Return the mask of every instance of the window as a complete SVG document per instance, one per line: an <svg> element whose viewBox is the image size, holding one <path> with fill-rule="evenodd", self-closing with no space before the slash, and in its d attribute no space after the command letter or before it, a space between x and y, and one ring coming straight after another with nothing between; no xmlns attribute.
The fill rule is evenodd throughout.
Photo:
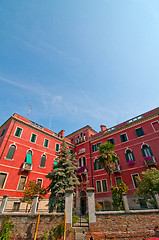
<svg viewBox="0 0 159 240"><path fill-rule="evenodd" d="M139 175L137 174L133 174L132 177L133 183L135 188L137 188L138 187L137 182L138 177L139 179Z"/></svg>
<svg viewBox="0 0 159 240"><path fill-rule="evenodd" d="M0 189L3 189L7 176L7 174L6 173L2 173L1 171L0 176Z"/></svg>
<svg viewBox="0 0 159 240"><path fill-rule="evenodd" d="M46 155L44 153L41 158L40 168L41 167L45 168L43 167L45 167Z"/></svg>
<svg viewBox="0 0 159 240"><path fill-rule="evenodd" d="M80 168L82 166L81 159L82 158L79 158L78 165Z"/></svg>
<svg viewBox="0 0 159 240"><path fill-rule="evenodd" d="M59 144L56 143L56 146L55 151L58 152L59 150Z"/></svg>
<svg viewBox="0 0 159 240"><path fill-rule="evenodd" d="M37 135L36 134L32 134L31 136L31 140L29 140L33 143L37 142L36 141Z"/></svg>
<svg viewBox="0 0 159 240"><path fill-rule="evenodd" d="M117 187L119 187L121 182L122 182L122 178L121 177L117 177L115 178Z"/></svg>
<svg viewBox="0 0 159 240"><path fill-rule="evenodd" d="M11 159L12 161L13 157L16 147L15 145L11 145L9 148L9 150L6 157L7 159Z"/></svg>
<svg viewBox="0 0 159 240"><path fill-rule="evenodd" d="M94 170L99 170L103 168L99 162L98 159L95 159L94 164Z"/></svg>
<svg viewBox="0 0 159 240"><path fill-rule="evenodd" d="M31 165L32 163L32 151L31 150L27 150L29 151L27 152L25 162Z"/></svg>
<svg viewBox="0 0 159 240"><path fill-rule="evenodd" d="M133 151L132 151L129 149L127 149L125 155L127 163L134 161L135 163L135 159L134 156Z"/></svg>
<svg viewBox="0 0 159 240"><path fill-rule="evenodd" d="M142 150L143 157L153 156L151 149L148 145L145 144L143 145L141 150Z"/></svg>
<svg viewBox="0 0 159 240"><path fill-rule="evenodd" d="M97 192L102 192L101 185L101 181L96 181L97 187Z"/></svg>
<svg viewBox="0 0 159 240"><path fill-rule="evenodd" d="M49 141L50 140L46 139L44 141L44 147L48 147Z"/></svg>
<svg viewBox="0 0 159 240"><path fill-rule="evenodd" d="M107 192L107 184L106 180L102 180L102 184L103 192Z"/></svg>
<svg viewBox="0 0 159 240"><path fill-rule="evenodd" d="M115 144L114 139L115 138L111 138L111 139L106 140L112 144Z"/></svg>
<svg viewBox="0 0 159 240"><path fill-rule="evenodd" d="M86 159L87 158L83 157L83 166L86 166Z"/></svg>
<svg viewBox="0 0 159 240"><path fill-rule="evenodd" d="M97 182L96 180L97 188L97 192L107 192L107 184L106 180L98 180Z"/></svg>
<svg viewBox="0 0 159 240"><path fill-rule="evenodd" d="M26 176L20 176L19 184L18 185L18 189L16 189L21 191L24 190L24 185L26 181Z"/></svg>
<svg viewBox="0 0 159 240"><path fill-rule="evenodd" d="M18 127L17 127L14 135L18 137L21 137L22 129Z"/></svg>
<svg viewBox="0 0 159 240"><path fill-rule="evenodd" d="M121 142L125 142L128 141L127 136L126 134L122 134L121 136L120 134Z"/></svg>
<svg viewBox="0 0 159 240"><path fill-rule="evenodd" d="M6 130L6 129L7 128L3 129L1 134L0 136L1 138L4 134Z"/></svg>
<svg viewBox="0 0 159 240"><path fill-rule="evenodd" d="M138 137L144 136L145 135L142 127L141 127L137 129L135 129L136 135Z"/></svg>
<svg viewBox="0 0 159 240"><path fill-rule="evenodd" d="M14 201L13 206L12 212L19 212L20 204L20 202L15 202Z"/></svg>
<svg viewBox="0 0 159 240"><path fill-rule="evenodd" d="M94 152L98 151L98 148L101 143L100 141L99 143L92 145L92 152Z"/></svg>
<svg viewBox="0 0 159 240"><path fill-rule="evenodd" d="M159 122L157 121L155 122L153 122L152 125L154 129L154 131L159 131Z"/></svg>
<svg viewBox="0 0 159 240"><path fill-rule="evenodd" d="M39 186L42 187L42 185L43 179L37 179L37 184L41 185Z"/></svg>
<svg viewBox="0 0 159 240"><path fill-rule="evenodd" d="M73 151L74 150L70 149L70 154L73 155Z"/></svg>

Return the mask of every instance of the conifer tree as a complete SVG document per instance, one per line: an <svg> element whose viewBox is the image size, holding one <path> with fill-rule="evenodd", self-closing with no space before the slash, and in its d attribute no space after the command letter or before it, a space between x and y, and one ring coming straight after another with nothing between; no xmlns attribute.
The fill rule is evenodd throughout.
<svg viewBox="0 0 159 240"><path fill-rule="evenodd" d="M63 138L59 153L57 153L57 164L54 164L53 167L52 171L48 173L46 177L50 179L51 181L50 185L48 186L48 190L52 191L51 192L49 199L49 212L53 212L54 209L57 208L57 211L64 211L65 203L65 191L67 188L72 189L74 190L76 185L80 184L79 183L78 179L75 173L75 170L77 170L75 156L70 153L70 149L67 146L66 142Z"/></svg>

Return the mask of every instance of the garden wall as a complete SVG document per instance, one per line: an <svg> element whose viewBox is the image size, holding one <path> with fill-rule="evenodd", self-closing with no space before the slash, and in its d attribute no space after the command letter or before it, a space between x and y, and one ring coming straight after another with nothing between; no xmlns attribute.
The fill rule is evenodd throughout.
<svg viewBox="0 0 159 240"><path fill-rule="evenodd" d="M90 239L90 236L93 236L94 240L115 239L131 239L135 240L139 239L141 240L148 237L153 236L155 235L154 228L155 226L159 226L159 210L146 210L142 211L130 211L130 213L120 212L109 213L103 212L96 213L96 223L91 223L90 226L89 230L86 235L87 235L86 240Z"/></svg>
<svg viewBox="0 0 159 240"><path fill-rule="evenodd" d="M37 219L38 215L30 216L32 215L26 214L6 214L6 215L10 221L12 221L14 225L13 232L11 233L11 237L14 239L24 239L29 240L34 238L35 231L36 227ZM42 239L42 235L43 237L45 232L49 237L52 228L54 228L61 223L64 218L64 215L62 214L46 215L46 214L40 216L39 228L38 229L37 239ZM2 226L3 225L4 215L0 215L0 230ZM66 239L74 239L71 236Z"/></svg>

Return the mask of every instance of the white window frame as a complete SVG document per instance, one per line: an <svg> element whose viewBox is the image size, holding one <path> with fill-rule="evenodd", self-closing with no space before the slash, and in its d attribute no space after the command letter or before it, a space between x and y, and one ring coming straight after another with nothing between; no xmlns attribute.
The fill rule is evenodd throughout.
<svg viewBox="0 0 159 240"><path fill-rule="evenodd" d="M151 123L152 127L154 131L154 132L158 132L159 130L156 131L153 125L153 123L154 123L158 122L159 125L159 122L157 119L156 121L152 122Z"/></svg>
<svg viewBox="0 0 159 240"><path fill-rule="evenodd" d="M137 188L135 185L134 178L133 177L134 175L138 175L139 179L140 177L139 173L134 173L132 174L131 175L132 180L134 188L134 189L138 189Z"/></svg>
<svg viewBox="0 0 159 240"><path fill-rule="evenodd" d="M95 192L100 193L105 193L103 190L103 186L102 181L105 180L106 181L107 191L105 192L108 192L108 188L107 179L99 179L101 180L96 180L96 187L97 191ZM100 182L101 188L101 192L98 192L97 182Z"/></svg>
<svg viewBox="0 0 159 240"><path fill-rule="evenodd" d="M17 191L20 191L21 192L25 190L25 188L22 190L20 190L18 189L20 182L21 177L25 177L26 178L25 185L27 181L27 176L23 175L20 175L20 176L17 187Z"/></svg>
<svg viewBox="0 0 159 240"><path fill-rule="evenodd" d="M58 152L60 151L60 145L61 144L57 143L55 145L55 152ZM59 150L57 151L56 150L56 146L59 145Z"/></svg>
<svg viewBox="0 0 159 240"><path fill-rule="evenodd" d="M43 145L45 148L49 148L49 143L49 139L46 138L45 137ZM45 144L45 140L47 140L48 142L48 146L46 147L44 144Z"/></svg>
<svg viewBox="0 0 159 240"><path fill-rule="evenodd" d="M116 186L118 187L117 184L117 179L116 181L117 178L121 178L121 183L122 181L122 177L120 176L116 177L115 178Z"/></svg>
<svg viewBox="0 0 159 240"><path fill-rule="evenodd" d="M22 128L18 126L17 126L15 130L14 135L16 137L21 138L23 130L24 129ZM22 129L20 136L16 136L15 134L17 130L17 128L18 128Z"/></svg>
<svg viewBox="0 0 159 240"><path fill-rule="evenodd" d="M2 188L0 188L1 190L5 188L5 186L9 173L8 172L4 172L0 171L0 173L6 174L6 177Z"/></svg>
<svg viewBox="0 0 159 240"><path fill-rule="evenodd" d="M42 180L41 183L41 188L43 185L43 178L37 178L36 182L38 185L38 180Z"/></svg>
<svg viewBox="0 0 159 240"><path fill-rule="evenodd" d="M126 134L127 139L128 140L123 142L121 141L121 143L129 142L127 141L129 141L128 136L126 132L123 133L119 135L121 136L122 135ZM120 141L121 139L121 137L120 137Z"/></svg>
<svg viewBox="0 0 159 240"><path fill-rule="evenodd" d="M38 135L34 133L31 133L30 142L35 144L37 140L37 137ZM32 142L31 139L33 134L37 136L36 137L35 142Z"/></svg>

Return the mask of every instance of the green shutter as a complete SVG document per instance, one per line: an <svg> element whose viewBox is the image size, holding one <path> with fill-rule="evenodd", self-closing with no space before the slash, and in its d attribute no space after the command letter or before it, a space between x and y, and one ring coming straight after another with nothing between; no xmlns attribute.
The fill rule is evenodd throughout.
<svg viewBox="0 0 159 240"><path fill-rule="evenodd" d="M7 154L7 157L5 158L10 159L12 159L16 148L13 144L12 147L11 145Z"/></svg>
<svg viewBox="0 0 159 240"><path fill-rule="evenodd" d="M46 157L44 154L41 158L41 162L40 166L43 167L45 167L45 163Z"/></svg>
<svg viewBox="0 0 159 240"><path fill-rule="evenodd" d="M53 169L58 169L57 164L59 164L55 161L54 160Z"/></svg>
<svg viewBox="0 0 159 240"><path fill-rule="evenodd" d="M133 153L132 151L133 160L135 161L135 158Z"/></svg>
<svg viewBox="0 0 159 240"><path fill-rule="evenodd" d="M125 155L127 163L129 162L129 159L127 153L129 152L126 151Z"/></svg>
<svg viewBox="0 0 159 240"><path fill-rule="evenodd" d="M26 163L31 164L32 164L32 155L29 153L27 153L26 158Z"/></svg>
<svg viewBox="0 0 159 240"><path fill-rule="evenodd" d="M144 158L145 157L146 157L144 150L144 145L141 150Z"/></svg>
<svg viewBox="0 0 159 240"><path fill-rule="evenodd" d="M59 144L56 144L56 152L60 151L59 150Z"/></svg>
<svg viewBox="0 0 159 240"><path fill-rule="evenodd" d="M151 156L153 156L153 154L150 147L148 147L150 152Z"/></svg>
<svg viewBox="0 0 159 240"><path fill-rule="evenodd" d="M97 170L96 159L94 162L94 170Z"/></svg>

